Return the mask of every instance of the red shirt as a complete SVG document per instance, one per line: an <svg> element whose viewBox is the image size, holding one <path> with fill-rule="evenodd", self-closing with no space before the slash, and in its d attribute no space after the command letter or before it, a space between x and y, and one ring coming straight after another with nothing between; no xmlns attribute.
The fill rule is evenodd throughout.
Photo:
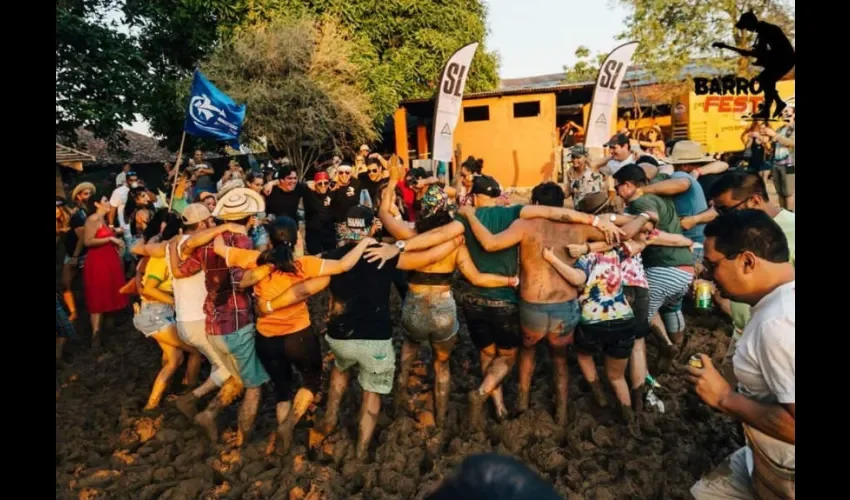
<svg viewBox="0 0 850 500"><path fill-rule="evenodd" d="M404 178L397 185L402 193L402 200L405 207L406 217L408 222L414 222L415 220L414 206L415 198L415 194L414 190L408 187Z"/></svg>
<svg viewBox="0 0 850 500"><path fill-rule="evenodd" d="M215 254L212 242L194 250L190 256L178 266L182 274L191 275L203 269L205 273L205 282L207 293L203 308L206 316L206 334L211 335L225 335L230 334L254 322L250 292L239 290L238 285L245 271L239 267L228 268L224 259ZM244 249L252 249L253 245L249 236L226 232L222 236L226 245Z"/></svg>

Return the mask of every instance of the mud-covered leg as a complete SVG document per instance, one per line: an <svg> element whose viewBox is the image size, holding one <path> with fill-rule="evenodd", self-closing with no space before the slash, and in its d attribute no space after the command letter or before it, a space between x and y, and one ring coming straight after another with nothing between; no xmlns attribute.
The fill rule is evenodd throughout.
<svg viewBox="0 0 850 500"><path fill-rule="evenodd" d="M498 355L489 366L487 370L482 384L478 390L469 392L469 420L472 429L478 431L482 430L484 426L483 411L483 405L486 400L500 385L502 381L516 364L517 351L514 347L509 349L498 349Z"/></svg>
<svg viewBox="0 0 850 500"><path fill-rule="evenodd" d="M408 400L408 392L407 394L409 374L418 352L419 348L419 344L405 339L402 346L401 353L401 366L394 390L393 401L393 410L396 417L400 416Z"/></svg>
<svg viewBox="0 0 850 500"><path fill-rule="evenodd" d="M355 453L356 459L363 460L367 457L370 443L377 423L381 403L379 394L363 391L359 424L359 435Z"/></svg>
<svg viewBox="0 0 850 500"><path fill-rule="evenodd" d="M518 373L519 382L518 395L518 400L516 409L516 413L520 414L528 410L529 406L529 401L531 381L535 367L535 357L536 345L521 347L519 352Z"/></svg>
<svg viewBox="0 0 850 500"><path fill-rule="evenodd" d="M203 412L199 413L195 416L194 421L205 430L210 440L214 443L218 441L218 431L215 419L222 409L230 405L241 393L243 389L243 385L241 381L238 377L230 377L222 386L219 392L215 398L207 407Z"/></svg>
<svg viewBox="0 0 850 500"><path fill-rule="evenodd" d="M297 392L293 401L291 409L283 419L279 421L277 432L281 440L280 452L284 453L288 450L292 442L294 428L309 408L315 397L312 391L305 388L301 388Z"/></svg>
<svg viewBox="0 0 850 500"><path fill-rule="evenodd" d="M601 384L599 380L593 356L590 354L579 352L577 356L577 360L581 371L585 379L591 387L594 399L600 407L607 407L607 401Z"/></svg>
<svg viewBox="0 0 850 500"><path fill-rule="evenodd" d="M553 373L554 379L556 408L555 417L556 424L564 427L567 423L568 387L567 346L562 346L550 345L550 353L553 365Z"/></svg>
<svg viewBox="0 0 850 500"><path fill-rule="evenodd" d="M261 399L262 391L261 387L246 388L242 404L239 410L238 421L238 445L240 446L249 440L251 435Z"/></svg>
<svg viewBox="0 0 850 500"><path fill-rule="evenodd" d="M327 409L322 420L316 430L326 436L336 427L338 420L338 415L341 402L349 382L349 373L341 371L335 366L331 370Z"/></svg>
<svg viewBox="0 0 850 500"><path fill-rule="evenodd" d="M434 359L433 363L435 375L434 396L435 420L437 427L442 428L445 424L451 387L450 366L449 360L451 355L452 350L457 341L457 336L455 336L446 341L432 344Z"/></svg>

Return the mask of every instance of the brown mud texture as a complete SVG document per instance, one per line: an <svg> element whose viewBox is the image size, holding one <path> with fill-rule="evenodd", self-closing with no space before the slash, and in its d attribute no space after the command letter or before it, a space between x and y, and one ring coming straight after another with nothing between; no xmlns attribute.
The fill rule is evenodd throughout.
<svg viewBox="0 0 850 500"><path fill-rule="evenodd" d="M561 429L553 422L554 398L551 367L545 347L539 345L528 412L500 423L495 420L489 402L485 431L470 434L465 427L466 394L481 382L478 356L462 323L459 341L451 358L452 390L446 425L442 432L434 427L432 394L433 378L430 347L422 346L409 380L408 400L400 415L391 415L392 396L382 396L382 409L367 462L354 459L361 391L354 376L343 401L339 425L328 437L310 431L324 411L323 393L296 429L293 447L283 456L274 450L275 419L273 393L266 387L253 436L241 448L234 445L238 403L220 414L221 444L215 445L174 407L174 396L182 391L183 369L177 372L158 412L141 411L162 360L157 345L134 330L126 313L105 334L103 353L95 357L87 346L70 344L57 368L56 421L56 497L88 500L105 498L162 499L268 499L297 500L344 499L422 499L468 455L491 451L514 456L551 482L566 499L689 499L689 487L744 442L738 424L703 405L676 369L656 377L662 388L655 391L666 406L663 414L650 407L638 415L639 435L634 438L620 420L612 390L606 386L609 407L598 408L570 353L569 424ZM687 341L681 351L678 366L696 352L707 353L719 365L728 344L732 326L720 316L688 314ZM316 332L323 331L328 298L325 292L311 299L311 311ZM516 400L516 369L503 384L509 410ZM650 368L654 367L657 349L650 341L648 348ZM400 316L400 300L392 293L394 319ZM82 337L89 338L85 320L79 322ZM393 338L399 349L402 335L397 326ZM326 355L325 392L331 355Z"/></svg>

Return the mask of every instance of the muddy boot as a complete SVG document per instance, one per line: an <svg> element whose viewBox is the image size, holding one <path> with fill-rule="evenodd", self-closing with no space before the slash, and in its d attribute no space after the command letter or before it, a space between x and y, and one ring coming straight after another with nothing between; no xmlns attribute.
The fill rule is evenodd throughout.
<svg viewBox="0 0 850 500"><path fill-rule="evenodd" d="M660 355L658 363L658 369L659 373L667 373L670 369L673 360L678 356L679 350L675 344L665 344L660 349Z"/></svg>
<svg viewBox="0 0 850 500"><path fill-rule="evenodd" d="M102 352L102 341L101 336L102 336L100 332L93 334L91 342L92 352L95 356Z"/></svg>
<svg viewBox="0 0 850 500"><path fill-rule="evenodd" d="M635 413L639 413L643 411L644 407L644 403L646 396L646 385L642 385L637 388L633 389L631 393L631 399L633 407Z"/></svg>
<svg viewBox="0 0 850 500"><path fill-rule="evenodd" d="M192 392L188 392L178 397L175 404L179 411L189 419L192 421L197 414L197 399Z"/></svg>
<svg viewBox="0 0 850 500"><path fill-rule="evenodd" d="M208 411L204 411L196 415L193 420L204 430L212 443L218 443L218 431L214 414Z"/></svg>
<svg viewBox="0 0 850 500"><path fill-rule="evenodd" d="M638 424L637 419L632 407L626 406L621 406L621 413L623 421L627 427L629 434L634 437L639 437L640 433Z"/></svg>
<svg viewBox="0 0 850 500"><path fill-rule="evenodd" d="M295 424L295 420L292 417L292 411L277 427L277 433L279 440L278 452L282 455L286 454L291 446L293 440L293 436Z"/></svg>
<svg viewBox="0 0 850 500"><path fill-rule="evenodd" d="M513 412L514 416L519 416L529 409L529 400L530 396L529 392L524 391L520 390L518 394L517 400L517 404Z"/></svg>
<svg viewBox="0 0 850 500"><path fill-rule="evenodd" d="M608 406L607 399L601 382L598 378L596 381L590 383L591 390L594 398L599 407L604 408Z"/></svg>
<svg viewBox="0 0 850 500"><path fill-rule="evenodd" d="M487 394L482 394L477 390L468 392L468 416L470 428L473 431L479 431L483 430L485 422L484 421L483 408L487 398Z"/></svg>

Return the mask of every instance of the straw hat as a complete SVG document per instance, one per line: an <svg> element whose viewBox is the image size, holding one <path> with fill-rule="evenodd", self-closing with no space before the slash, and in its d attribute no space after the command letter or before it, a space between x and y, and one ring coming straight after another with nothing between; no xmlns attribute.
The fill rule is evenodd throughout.
<svg viewBox="0 0 850 500"><path fill-rule="evenodd" d="M676 143L673 147L671 153L666 159L667 163L675 165L685 164L708 163L715 161L713 157L702 152L702 147L698 142L687 140L683 140Z"/></svg>
<svg viewBox="0 0 850 500"><path fill-rule="evenodd" d="M265 202L262 196L249 188L236 188L223 195L219 199L212 216L222 220L239 220L258 213L265 211Z"/></svg>
<svg viewBox="0 0 850 500"><path fill-rule="evenodd" d="M83 182L74 187L72 192L71 199L72 201L76 200L78 194L85 190L91 190L93 195L96 193L96 189L93 183L89 182Z"/></svg>

